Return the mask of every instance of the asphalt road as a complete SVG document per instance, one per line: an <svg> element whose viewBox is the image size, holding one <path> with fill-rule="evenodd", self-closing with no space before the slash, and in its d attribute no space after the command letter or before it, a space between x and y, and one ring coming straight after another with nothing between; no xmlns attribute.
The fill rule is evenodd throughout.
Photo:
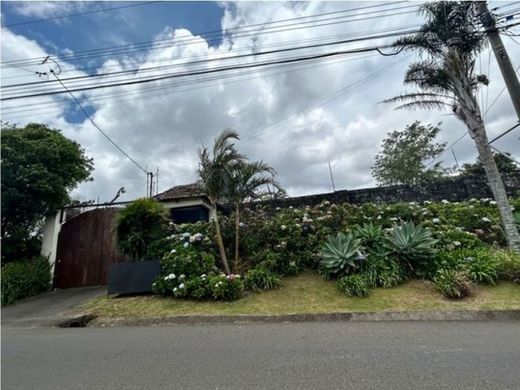
<svg viewBox="0 0 520 390"><path fill-rule="evenodd" d="M2 329L2 389L267 389L520 389L520 322L416 322L352 323L345 322L311 323L188 325L170 327L43 329Z"/></svg>

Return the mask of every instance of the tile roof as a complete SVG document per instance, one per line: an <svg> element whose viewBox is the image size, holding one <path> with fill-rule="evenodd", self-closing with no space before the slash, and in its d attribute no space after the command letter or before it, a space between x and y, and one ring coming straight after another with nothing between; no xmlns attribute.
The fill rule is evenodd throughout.
<svg viewBox="0 0 520 390"><path fill-rule="evenodd" d="M205 195L202 191L199 183L189 183L191 184L181 185L175 186L161 193L157 194L154 198L159 201L173 200L178 199L200 197L205 197Z"/></svg>

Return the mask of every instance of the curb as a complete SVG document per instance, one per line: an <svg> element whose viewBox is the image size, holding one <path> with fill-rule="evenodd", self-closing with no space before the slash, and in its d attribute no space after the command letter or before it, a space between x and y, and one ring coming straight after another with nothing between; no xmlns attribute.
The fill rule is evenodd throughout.
<svg viewBox="0 0 520 390"><path fill-rule="evenodd" d="M377 322L400 321L520 321L520 310L445 310L443 311L378 312L321 313L277 315L190 315L141 318L137 317L121 318L92 318L83 326L96 327L126 327L179 325L241 323L273 323L296 322L331 322L335 321L354 322Z"/></svg>

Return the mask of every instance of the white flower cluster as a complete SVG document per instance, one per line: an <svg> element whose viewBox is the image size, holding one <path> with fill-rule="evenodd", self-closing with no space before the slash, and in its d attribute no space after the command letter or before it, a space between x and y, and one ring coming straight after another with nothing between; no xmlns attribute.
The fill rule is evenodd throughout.
<svg viewBox="0 0 520 390"><path fill-rule="evenodd" d="M196 233L196 234L189 236L189 242L192 243L202 241L204 239L204 235L201 233Z"/></svg>
<svg viewBox="0 0 520 390"><path fill-rule="evenodd" d="M492 221L488 218L486 217L485 216L484 218L483 216L482 221L488 223Z"/></svg>
<svg viewBox="0 0 520 390"><path fill-rule="evenodd" d="M444 199L440 202L444 204L449 204L450 202L448 200Z"/></svg>
<svg viewBox="0 0 520 390"><path fill-rule="evenodd" d="M165 281L170 280L172 280L176 278L176 275L173 273L170 274L164 277L164 279Z"/></svg>
<svg viewBox="0 0 520 390"><path fill-rule="evenodd" d="M440 219L438 218L433 218L432 221L434 224L438 224L440 223Z"/></svg>

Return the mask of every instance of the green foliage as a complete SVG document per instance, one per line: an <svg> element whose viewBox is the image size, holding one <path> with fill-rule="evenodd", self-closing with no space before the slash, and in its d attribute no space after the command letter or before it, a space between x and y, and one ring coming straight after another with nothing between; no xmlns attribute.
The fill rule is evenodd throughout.
<svg viewBox="0 0 520 390"><path fill-rule="evenodd" d="M116 243L121 252L132 257L133 260L144 260L147 256L153 242L166 236L167 226L167 220L164 207L159 203L151 199L143 198L133 202L118 212L115 223Z"/></svg>
<svg viewBox="0 0 520 390"><path fill-rule="evenodd" d="M39 257L29 261L12 262L2 266L1 275L1 304L6 305L12 303L17 300L25 298L45 292L49 290L51 286L51 278L50 265L48 259L44 257Z"/></svg>
<svg viewBox="0 0 520 390"><path fill-rule="evenodd" d="M381 225L377 225L371 222L357 227L354 231L354 236L360 240L361 244L365 249L370 250L381 250L384 245L384 233L383 229Z"/></svg>
<svg viewBox="0 0 520 390"><path fill-rule="evenodd" d="M211 289L213 298L217 300L231 301L239 299L241 297L244 290L244 284L239 275L220 275L209 278L209 286Z"/></svg>
<svg viewBox="0 0 520 390"><path fill-rule="evenodd" d="M438 165L436 165L431 169L426 169L425 162L435 158L444 150L446 143L435 143L434 140L440 131L439 123L437 126L430 125L423 125L418 121L409 125L402 131L397 130L390 133L383 141L382 150L375 156L375 163L372 169L372 174L380 185L386 185L403 184L414 185L422 181L429 180L439 177L442 173Z"/></svg>
<svg viewBox="0 0 520 390"><path fill-rule="evenodd" d="M345 276L338 280L336 285L339 290L344 293L348 296L355 297L363 297L368 295L370 291L371 287L371 281L369 276L361 274L351 275Z"/></svg>
<svg viewBox="0 0 520 390"><path fill-rule="evenodd" d="M331 236L325 244L321 252L322 259L320 263L320 271L327 277L340 277L351 273L358 268L362 259L360 255L361 241L357 239L351 234L338 233L336 236Z"/></svg>
<svg viewBox="0 0 520 390"><path fill-rule="evenodd" d="M493 152L494 158L498 169L501 174L510 173L516 173L520 172L520 170L516 164L509 158L500 153ZM461 168L460 175L465 176L474 176L487 177L483 166L481 162L477 160L476 162L463 164ZM507 154L510 156L510 154L506 153Z"/></svg>
<svg viewBox="0 0 520 390"><path fill-rule="evenodd" d="M254 291L263 291L273 289L279 287L281 280L280 276L270 271L263 268L256 268L247 272L244 279L244 284L246 289Z"/></svg>
<svg viewBox="0 0 520 390"><path fill-rule="evenodd" d="M500 279L509 281L520 284L520 255L518 252L511 250L504 250L500 251L496 251L494 255L497 262L497 269L498 275Z"/></svg>
<svg viewBox="0 0 520 390"><path fill-rule="evenodd" d="M416 226L412 221L398 226L397 225L392 228L387 237L393 253L397 256L399 260L405 264L414 272L418 275L422 273L435 253L434 246L437 242L432 236L431 232L421 226Z"/></svg>
<svg viewBox="0 0 520 390"><path fill-rule="evenodd" d="M41 228L45 217L64 206L70 201L68 193L80 183L89 179L93 166L93 160L87 157L79 144L64 137L59 131L40 124L31 123L22 128L10 125L2 126L1 141L2 168L1 173L2 191L1 214L2 262L10 261L22 258L28 258L38 253L38 240L33 238L33 233Z"/></svg>
<svg viewBox="0 0 520 390"><path fill-rule="evenodd" d="M369 254L367 260L362 266L361 273L370 277L371 285L384 288L390 288L402 283L407 279L406 273L401 266L392 256L384 255Z"/></svg>
<svg viewBox="0 0 520 390"><path fill-rule="evenodd" d="M430 277L434 276L439 269L445 269L460 270L465 272L472 282L479 283L494 284L498 278L498 264L490 250L485 248L479 248L477 249L460 249L452 251L444 251L438 252L432 265L428 270L428 274Z"/></svg>
<svg viewBox="0 0 520 390"><path fill-rule="evenodd" d="M452 299L458 299L466 297L471 294L471 282L466 271L451 269L440 269L435 276L434 281L436 288L445 296Z"/></svg>

